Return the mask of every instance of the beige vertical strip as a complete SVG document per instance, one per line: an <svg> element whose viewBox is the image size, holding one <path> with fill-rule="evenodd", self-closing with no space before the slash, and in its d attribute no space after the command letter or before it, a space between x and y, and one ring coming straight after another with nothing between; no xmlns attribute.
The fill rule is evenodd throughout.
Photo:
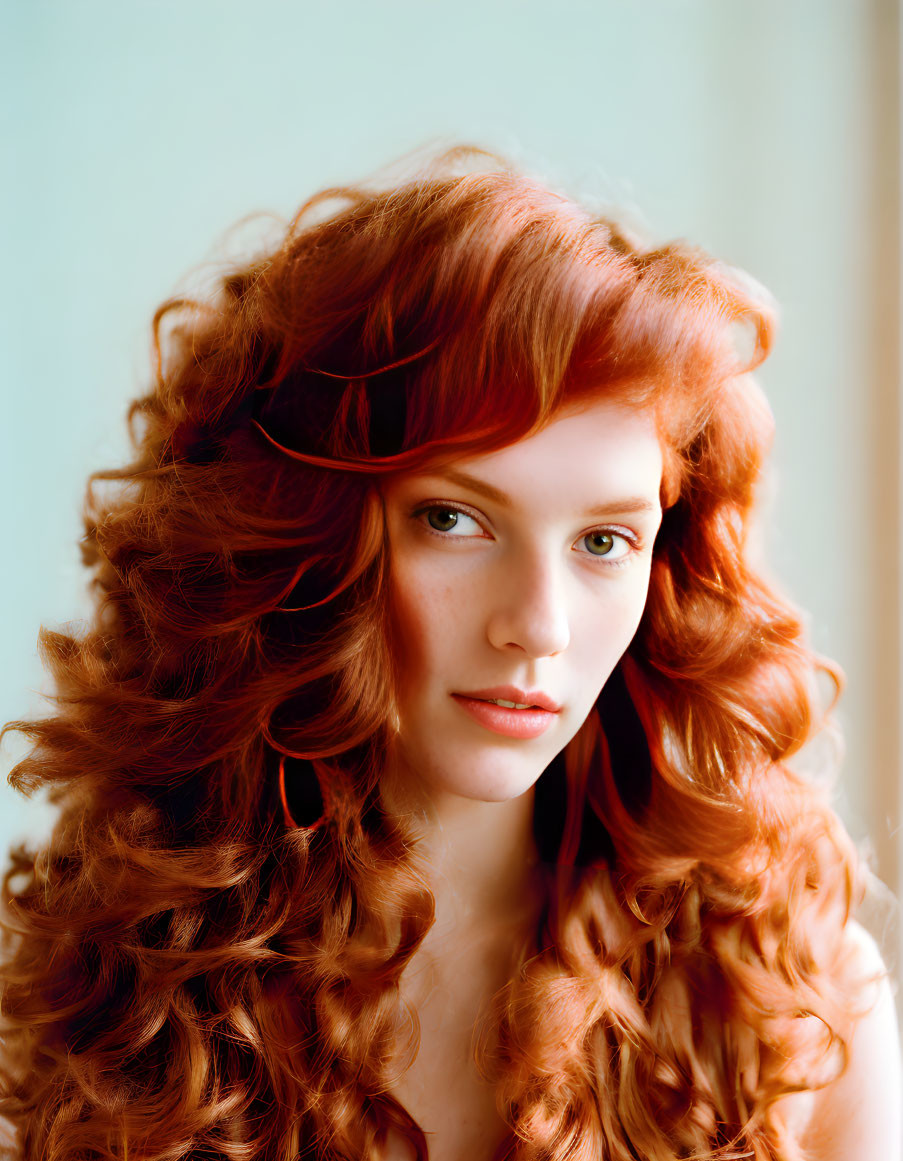
<svg viewBox="0 0 903 1161"><path fill-rule="evenodd" d="M868 313L870 364L862 370L871 389L861 396L870 403L872 565L874 603L870 612L875 668L875 696L871 714L876 765L869 808L869 824L881 877L900 899L903 895L903 828L900 821L903 796L903 534L903 506L901 372L903 349L901 342L901 138L901 62L903 54L899 0L871 0L870 120L873 134L870 221L863 224L863 239L869 248L871 302ZM900 923L897 967L903 980L903 927Z"/></svg>
<svg viewBox="0 0 903 1161"><path fill-rule="evenodd" d="M889 0L888 4L894 24L887 41L897 47L889 105L893 113L893 132L896 153L892 199L895 203L896 236L894 250L897 260L897 291L894 304L893 345L895 357L894 375L897 409L896 420L897 445L894 451L893 471L896 478L897 512L894 526L897 540L896 598L897 602L897 623L896 706L891 718L896 724L896 781L891 833L896 836L896 844L893 885L898 899L903 901L903 288L903 21L901 17L901 0ZM903 983L903 922L900 926L900 953L897 958L899 978Z"/></svg>

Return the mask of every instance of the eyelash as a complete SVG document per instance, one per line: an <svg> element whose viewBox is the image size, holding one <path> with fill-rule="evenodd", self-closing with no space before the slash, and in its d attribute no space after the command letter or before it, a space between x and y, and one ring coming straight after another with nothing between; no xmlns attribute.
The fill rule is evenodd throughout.
<svg viewBox="0 0 903 1161"><path fill-rule="evenodd" d="M601 533L618 537L628 544L630 551L620 559L610 561L604 556L588 552L583 554L599 562L605 568L620 568L630 564L635 554L643 547L639 537L623 528L615 526L605 526L587 531L578 539L582 540L589 536ZM434 501L420 506L412 512L411 517L419 522L427 533L445 539L474 539L474 537L456 536L430 527L422 518L429 512L438 510L466 516L472 519L482 528L481 518L472 511L457 504L453 504L442 501Z"/></svg>

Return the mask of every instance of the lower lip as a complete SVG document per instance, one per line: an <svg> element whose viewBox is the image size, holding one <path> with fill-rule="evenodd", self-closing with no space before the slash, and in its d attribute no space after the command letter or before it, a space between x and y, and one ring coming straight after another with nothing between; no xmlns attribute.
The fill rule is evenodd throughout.
<svg viewBox="0 0 903 1161"><path fill-rule="evenodd" d="M537 737L546 731L552 724L557 715L553 712L537 708L523 709L508 708L485 701L453 693L452 698L470 715L482 725L496 733L510 737L527 739Z"/></svg>

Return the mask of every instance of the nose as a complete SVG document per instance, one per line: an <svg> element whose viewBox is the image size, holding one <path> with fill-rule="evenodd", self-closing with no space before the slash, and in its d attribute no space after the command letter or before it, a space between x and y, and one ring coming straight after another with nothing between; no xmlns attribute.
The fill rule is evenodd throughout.
<svg viewBox="0 0 903 1161"><path fill-rule="evenodd" d="M528 560L519 555L498 580L498 588L492 600L487 632L490 643L499 650L519 650L534 658L556 655L568 647L570 638L565 579L549 558L537 554Z"/></svg>

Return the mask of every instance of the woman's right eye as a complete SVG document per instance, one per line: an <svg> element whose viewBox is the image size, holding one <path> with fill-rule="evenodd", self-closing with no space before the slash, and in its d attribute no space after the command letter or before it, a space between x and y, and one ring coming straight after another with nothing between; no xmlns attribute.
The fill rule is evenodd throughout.
<svg viewBox="0 0 903 1161"><path fill-rule="evenodd" d="M455 538L463 538L481 534L482 530L474 517L460 509L449 505L436 504L421 507L412 515L422 523L425 516L428 531L438 535L451 536Z"/></svg>

